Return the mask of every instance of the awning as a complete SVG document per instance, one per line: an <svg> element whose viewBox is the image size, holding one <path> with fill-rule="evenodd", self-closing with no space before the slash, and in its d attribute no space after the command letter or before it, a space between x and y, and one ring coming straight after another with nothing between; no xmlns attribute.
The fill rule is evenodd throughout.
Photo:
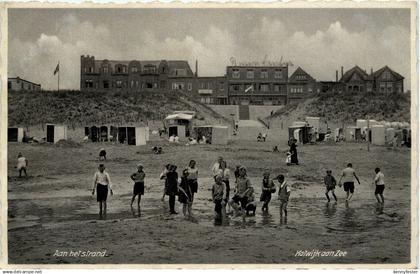
<svg viewBox="0 0 420 274"><path fill-rule="evenodd" d="M173 114L169 115L164 119L166 120L192 120L194 116L190 114L180 113L176 113L178 114Z"/></svg>

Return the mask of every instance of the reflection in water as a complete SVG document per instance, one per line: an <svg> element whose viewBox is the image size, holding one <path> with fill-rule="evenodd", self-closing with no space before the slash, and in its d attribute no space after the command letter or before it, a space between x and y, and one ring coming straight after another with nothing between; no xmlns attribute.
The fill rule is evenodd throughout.
<svg viewBox="0 0 420 274"><path fill-rule="evenodd" d="M335 216L337 211L337 203L328 203L330 202L326 203L324 212L324 216L328 218L331 218Z"/></svg>
<svg viewBox="0 0 420 274"><path fill-rule="evenodd" d="M264 211L262 214L261 225L264 226L269 226L273 224L273 217L268 211Z"/></svg>

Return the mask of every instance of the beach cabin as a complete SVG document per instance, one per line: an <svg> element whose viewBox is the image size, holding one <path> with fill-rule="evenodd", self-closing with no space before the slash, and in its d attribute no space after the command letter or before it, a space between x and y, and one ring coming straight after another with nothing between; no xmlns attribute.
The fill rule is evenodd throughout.
<svg viewBox="0 0 420 274"><path fill-rule="evenodd" d="M125 127L118 127L118 141L121 143L125 143L129 145L139 146L144 145L146 145L146 131L145 127L127 126Z"/></svg>
<svg viewBox="0 0 420 274"><path fill-rule="evenodd" d="M298 143L305 144L310 142L310 137L309 135L311 128L306 126L290 126L288 127L289 133L289 140L293 138L297 140Z"/></svg>
<svg viewBox="0 0 420 274"><path fill-rule="evenodd" d="M385 135L386 135L385 128L383 125L375 125L370 128L371 132L371 143L374 145L380 145L382 146L386 144Z"/></svg>
<svg viewBox="0 0 420 274"><path fill-rule="evenodd" d="M385 139L386 144L391 145L393 145L393 141L394 137L396 134L396 130L393 128L386 128Z"/></svg>
<svg viewBox="0 0 420 274"><path fill-rule="evenodd" d="M180 141L184 141L186 139L187 135L187 130L186 126L182 125L171 125L167 127L168 129L168 137L174 136L178 136L178 137ZM188 133L188 137L190 137L190 130Z"/></svg>
<svg viewBox="0 0 420 274"><path fill-rule="evenodd" d="M318 117L307 117L306 116L305 121L307 124L309 126L313 128L314 132L325 135L328 129L328 125L324 118Z"/></svg>
<svg viewBox="0 0 420 274"><path fill-rule="evenodd" d="M68 126L64 125L46 124L47 134L47 138L46 136L47 142L53 143L57 143L60 140L67 140L67 127Z"/></svg>
<svg viewBox="0 0 420 274"><path fill-rule="evenodd" d="M197 114L193 111L176 111L171 114L167 116L164 120L165 127L168 129L168 133L169 133L168 137L173 136L171 135L175 134L179 137L180 141L182 138L189 137L192 131L193 125L193 121Z"/></svg>
<svg viewBox="0 0 420 274"><path fill-rule="evenodd" d="M350 126L346 128L345 133L345 140L349 142L360 141L362 140L362 132L361 128L358 128L354 126Z"/></svg>
<svg viewBox="0 0 420 274"><path fill-rule="evenodd" d="M199 141L202 139L202 135L206 137L206 141L211 144L222 145L226 145L228 144L229 136L229 126L209 125L207 126L198 126L194 127L194 132L193 136Z"/></svg>
<svg viewBox="0 0 420 274"><path fill-rule="evenodd" d="M23 142L24 132L23 128L17 128L11 127L13 128L8 128L8 142Z"/></svg>

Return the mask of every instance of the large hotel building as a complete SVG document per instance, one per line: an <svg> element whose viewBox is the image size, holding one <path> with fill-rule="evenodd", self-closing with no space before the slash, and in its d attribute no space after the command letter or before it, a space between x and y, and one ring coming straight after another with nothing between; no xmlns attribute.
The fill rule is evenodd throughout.
<svg viewBox="0 0 420 274"><path fill-rule="evenodd" d="M342 68L342 77L338 80L338 71L336 71L336 82L318 82L308 73L299 67L289 76L289 67L285 65L255 66L249 65L239 65L227 66L225 75L216 77L198 77L198 64L196 63L194 73L187 61L179 60L139 61L135 60L129 61L95 60L95 56L81 56L81 64L80 87L82 91L107 90L154 91L183 91L198 97L201 102L206 104L273 105L281 105L296 102L319 93L331 90L339 92L403 92L403 77L386 66L375 72L372 69L370 74L356 66L344 73Z"/></svg>

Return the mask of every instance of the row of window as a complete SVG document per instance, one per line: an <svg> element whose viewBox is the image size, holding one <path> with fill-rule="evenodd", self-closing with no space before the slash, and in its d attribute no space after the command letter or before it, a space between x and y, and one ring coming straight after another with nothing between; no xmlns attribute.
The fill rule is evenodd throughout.
<svg viewBox="0 0 420 274"><path fill-rule="evenodd" d="M157 89L158 87L158 83L156 82L141 82L141 83L137 80L132 80L128 83L125 81L120 80L116 80L114 83L114 87L119 88L125 88L129 87L133 89L135 88L150 89ZM99 81L97 81L94 86L94 81L90 79L86 80L85 81L85 88L99 88ZM185 88L185 83L183 82L175 82L173 83L172 84L172 90L184 90ZM112 83L108 80L105 80L101 83L103 84L103 88L107 89L111 87ZM166 88L166 81L160 81L160 88ZM188 81L187 86L188 91L192 91L192 83Z"/></svg>
<svg viewBox="0 0 420 274"><path fill-rule="evenodd" d="M16 82L19 85L21 90L40 90L40 87L37 85L32 84L23 82L20 82L20 81L18 78ZM13 86L11 81L8 81L8 89L12 89ZM17 89L17 86L16 87Z"/></svg>
<svg viewBox="0 0 420 274"><path fill-rule="evenodd" d="M211 82L200 82L199 88L202 89L209 89L218 88L218 89L223 91L224 89L225 82L221 81L219 83Z"/></svg>
<svg viewBox="0 0 420 274"><path fill-rule="evenodd" d="M295 94L299 94L303 93L303 87L291 87L290 89L290 93Z"/></svg>
<svg viewBox="0 0 420 274"><path fill-rule="evenodd" d="M245 92L254 91L269 92L270 90L270 84L261 84L255 85L251 84L245 85L236 84L232 84L231 86L230 84L230 90L233 91L247 91ZM276 84L273 85L273 90L274 92L278 92L282 91L282 85ZM255 88L258 87L258 89Z"/></svg>
<svg viewBox="0 0 420 274"><path fill-rule="evenodd" d="M274 78L277 79L283 79L283 70L281 69L275 69L274 72ZM255 77L255 73L254 69L247 69L246 72L246 78L249 79L254 79ZM238 69L232 69L232 78L237 79L241 78L240 77L240 70ZM263 79L268 79L268 70L264 69L260 71L260 78Z"/></svg>
<svg viewBox="0 0 420 274"><path fill-rule="evenodd" d="M155 65L145 65L143 68L142 73L147 74L156 74L158 71ZM116 65L114 69L115 73L120 73L124 74L128 72L127 66L123 65ZM175 69L174 72L175 76L187 76L187 70L185 69ZM101 68L101 73L106 74L110 73L109 72L109 66L105 66ZM92 73L94 72L94 68L92 67L85 67L84 69L84 73ZM138 73L139 71L138 67L134 66L132 67L131 68L131 73ZM163 67L161 73L166 73L166 69L167 68Z"/></svg>

